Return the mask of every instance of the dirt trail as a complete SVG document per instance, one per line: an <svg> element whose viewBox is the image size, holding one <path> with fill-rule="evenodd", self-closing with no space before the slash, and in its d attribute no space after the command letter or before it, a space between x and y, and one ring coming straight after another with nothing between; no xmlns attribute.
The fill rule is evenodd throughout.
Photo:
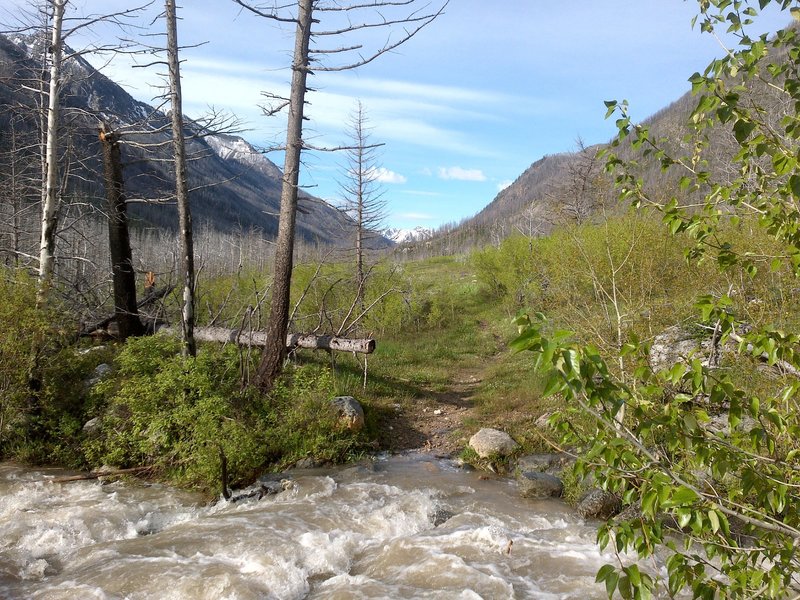
<svg viewBox="0 0 800 600"><path fill-rule="evenodd" d="M403 404L395 404L381 421L380 429L384 448L393 451L398 451L415 449L443 456L452 456L458 454L468 442L468 432L463 430L465 420L475 415L473 397L482 380L483 375L488 365L477 368L460 370L454 374L446 391L425 390L421 397L410 400Z"/></svg>

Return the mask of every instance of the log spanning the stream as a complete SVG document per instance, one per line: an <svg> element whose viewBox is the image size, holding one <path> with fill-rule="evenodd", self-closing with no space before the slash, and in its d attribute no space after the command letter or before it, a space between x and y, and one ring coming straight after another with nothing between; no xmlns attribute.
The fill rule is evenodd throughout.
<svg viewBox="0 0 800 600"><path fill-rule="evenodd" d="M299 334L287 334L286 341L286 346L291 350L299 348L319 350L351 352L366 354L374 352L376 345L376 341L370 338L362 339L353 339L337 337L333 335ZM194 336L197 341L224 343L234 343L241 346L265 346L267 339L266 333L258 331L246 331L216 327L203 327L194 329ZM180 331L172 327L166 327L158 330L180 336Z"/></svg>

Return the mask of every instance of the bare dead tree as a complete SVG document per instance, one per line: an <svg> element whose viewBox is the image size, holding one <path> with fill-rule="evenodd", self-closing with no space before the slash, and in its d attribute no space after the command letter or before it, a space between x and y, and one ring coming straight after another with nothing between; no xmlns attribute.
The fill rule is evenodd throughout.
<svg viewBox="0 0 800 600"><path fill-rule="evenodd" d="M191 213L190 209L185 146L183 130L184 124L183 116L178 42L177 35L177 21L175 0L165 0L165 13L167 25L167 56L169 71L169 94L170 98L176 196L179 215L179 220L181 251L181 274L183 282L183 303L181 312L183 356L196 356L196 343L194 337L194 302L194 256Z"/></svg>
<svg viewBox="0 0 800 600"><path fill-rule="evenodd" d="M356 270L356 295L355 304L362 308L366 284L364 266L365 243L372 237L377 237L386 215L386 201L378 186L380 173L378 168L377 151L381 144L372 144L370 140L370 130L365 109L362 103L358 100L348 122L348 133L352 146L346 149L346 164L344 178L339 184L344 201L344 209L355 222L354 243Z"/></svg>
<svg viewBox="0 0 800 600"><path fill-rule="evenodd" d="M603 162L598 154L600 149L596 146L586 146L582 138L577 138L576 143L577 149L574 155L574 159L568 163L566 175L550 194L550 199L558 214L562 219L579 225L586 222L602 208L606 205L610 186L608 181L603 178Z"/></svg>
<svg viewBox="0 0 800 600"><path fill-rule="evenodd" d="M273 290L267 328L268 342L264 349L254 383L263 391L271 389L282 370L286 352L284 341L288 327L290 291L301 151L311 147L303 141L303 126L308 76L313 70L333 72L354 69L369 63L405 43L442 14L449 0L444 0L430 11L416 0L379 0L342 2L335 0L298 0L295 7L274 3L269 6L245 0L232 0L238 5L258 16L276 22L293 24L295 28L295 41L292 65L292 78L289 98L276 98L277 105L264 111L271 115L284 106L288 107L288 119L278 236L276 244ZM361 34L376 30L389 31L385 44L371 51L357 38ZM328 39L336 40L333 47L321 47L316 42ZM329 30L322 27L323 21L330 24Z"/></svg>
<svg viewBox="0 0 800 600"><path fill-rule="evenodd" d="M41 304L45 301L53 277L55 257L56 222L60 188L58 156L58 133L62 67L64 52L63 24L65 11L68 0L50 0L51 12L51 42L48 50L50 56L49 87L46 126L44 141L45 150L43 163L44 175L42 190L42 217L39 262L39 281L37 301Z"/></svg>
<svg viewBox="0 0 800 600"><path fill-rule="evenodd" d="M102 123L99 134L103 156L106 197L108 202L109 246L111 258L115 313L119 339L123 341L129 337L144 334L144 328L139 317L137 305L135 273L133 267L132 253L128 229L127 208L123 187L122 160L118 134L112 131L108 124Z"/></svg>

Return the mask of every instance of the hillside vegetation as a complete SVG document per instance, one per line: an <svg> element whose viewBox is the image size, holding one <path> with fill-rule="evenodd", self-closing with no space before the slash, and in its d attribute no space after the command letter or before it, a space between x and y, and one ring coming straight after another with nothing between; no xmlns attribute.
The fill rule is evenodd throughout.
<svg viewBox="0 0 800 600"><path fill-rule="evenodd" d="M507 430L528 451L558 450L575 456L574 488L595 486L623 503L626 512L599 527L598 543L613 550L617 562L602 567L597 576L611 595L633 598L689 593L695 597L787 597L800 592L800 493L800 405L800 321L800 35L791 27L770 38L745 35L758 11L745 2L701 2L699 24L705 32L724 24L740 45L691 79L696 97L681 100L674 110L691 112L684 120L669 110L640 125L625 102L606 103L620 133L608 146L542 161L519 179L543 181L548 191L541 203L510 187L495 206L529 207L509 221L491 220L489 209L468 228L455 228L415 253L370 256L364 289L357 289L355 261L344 253L304 255L293 271L290 324L295 331L378 338L377 352L366 357L297 351L277 384L264 393L249 385L260 351L235 344L201 346L196 357L180 355L180 343L163 333L118 343L74 339L79 328L72 304L54 302L42 309L29 274L9 261L0 280L0 457L40 463L55 462L79 468L140 468L143 475L216 493L221 486L246 484L264 470L348 460L375 450L427 449L452 455L463 450L470 435L485 425ZM262 329L273 280L267 267L240 246L197 278L197 323L247 331ZM365 406L365 428L351 428L329 401L335 395L353 395ZM179 322L181 299L174 293L152 310L153 321ZM665 570L644 568L653 556L665 558ZM684 346L662 340L678 331ZM459 252L479 239L487 243Z"/></svg>

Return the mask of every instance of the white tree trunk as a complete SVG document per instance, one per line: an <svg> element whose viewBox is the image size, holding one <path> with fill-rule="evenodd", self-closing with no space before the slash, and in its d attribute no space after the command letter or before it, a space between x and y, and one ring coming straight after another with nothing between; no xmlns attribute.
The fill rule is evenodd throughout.
<svg viewBox="0 0 800 600"><path fill-rule="evenodd" d="M68 0L51 0L50 4L53 10L50 51L50 74L45 143L44 170L45 179L42 192L42 207L38 291L38 303L44 302L52 282L54 271L55 242L59 201L58 137L59 115L59 108L63 54L62 26L65 10Z"/></svg>

